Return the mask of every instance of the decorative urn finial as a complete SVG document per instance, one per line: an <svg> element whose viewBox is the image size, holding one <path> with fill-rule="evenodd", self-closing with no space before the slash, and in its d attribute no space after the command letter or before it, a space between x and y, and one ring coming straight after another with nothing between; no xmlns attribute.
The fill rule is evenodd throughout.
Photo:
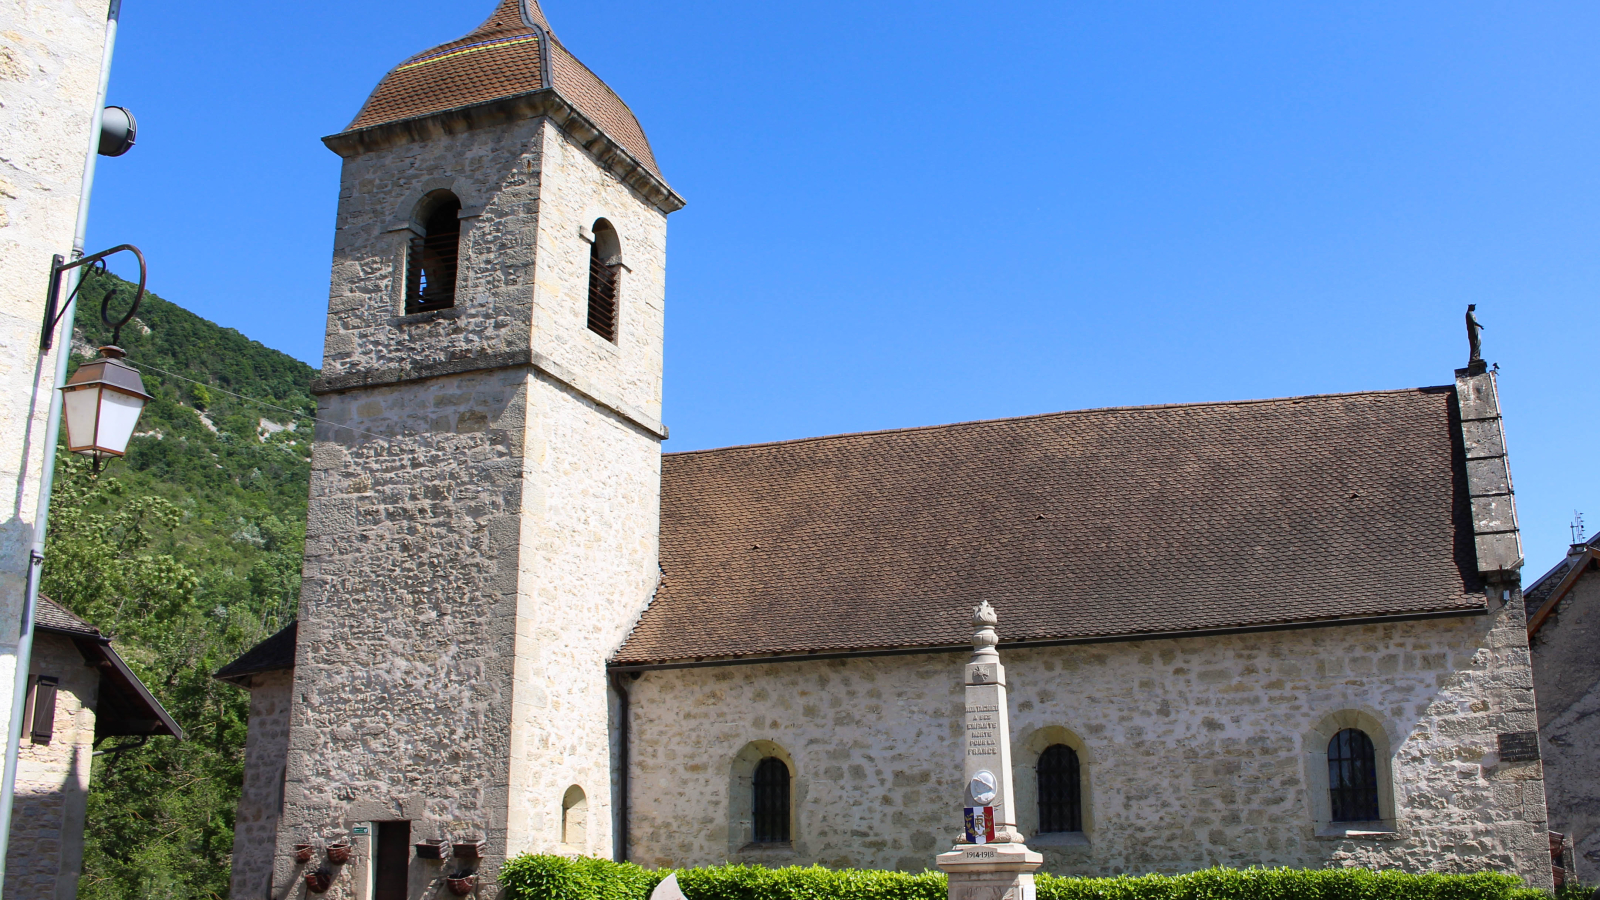
<svg viewBox="0 0 1600 900"><path fill-rule="evenodd" d="M998 618L995 610L986 599L973 609L972 623L974 628L973 641L974 650L972 662L998 662L996 647L999 638L996 629Z"/></svg>

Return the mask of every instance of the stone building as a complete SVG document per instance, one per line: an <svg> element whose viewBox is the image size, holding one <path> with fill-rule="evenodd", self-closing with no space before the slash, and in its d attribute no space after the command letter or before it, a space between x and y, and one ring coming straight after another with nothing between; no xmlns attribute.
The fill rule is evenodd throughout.
<svg viewBox="0 0 1600 900"><path fill-rule="evenodd" d="M66 2L0 1L0 134L4 135L5 156L0 161L0 369L0 494L9 499L0 519L0 699L0 735L9 732L20 623L26 595L45 446L43 435L59 355L70 341L59 341L54 352L41 353L39 346L52 255L72 253L85 165L93 160L89 145L100 97L100 77L109 6L108 0L70 0Z"/></svg>
<svg viewBox="0 0 1600 900"><path fill-rule="evenodd" d="M1600 871L1600 749L1600 659L1594 651L1600 644L1600 536L1571 546L1565 559L1533 583L1524 594L1539 716L1539 727L1546 778L1550 829L1568 836L1574 851L1575 878L1591 882Z"/></svg>
<svg viewBox="0 0 1600 900"><path fill-rule="evenodd" d="M72 900L76 895L82 859L87 796L93 752L105 738L120 736L170 736L182 739L181 729L115 651L106 635L45 597L40 597L35 618L35 633L7 861L4 896L16 900Z"/></svg>
<svg viewBox="0 0 1600 900"><path fill-rule="evenodd" d="M324 140L344 158L299 623L219 674L252 689L252 724L233 880L239 900L306 895L379 900L432 896L446 876L473 877L489 897L502 861L526 851L622 856L655 866L751 861L927 869L958 829L962 669L971 607L982 599L998 607L1011 686L1019 824L1054 872L1178 871L1211 864L1368 865L1447 871L1500 868L1547 887L1551 874L1536 730L1519 571L1522 561L1493 375L1477 361L1444 387L1258 401L1086 411L668 455L660 450L666 215L679 208L631 111L556 40L534 0L504 0L475 32L404 61L380 83L348 130Z"/></svg>

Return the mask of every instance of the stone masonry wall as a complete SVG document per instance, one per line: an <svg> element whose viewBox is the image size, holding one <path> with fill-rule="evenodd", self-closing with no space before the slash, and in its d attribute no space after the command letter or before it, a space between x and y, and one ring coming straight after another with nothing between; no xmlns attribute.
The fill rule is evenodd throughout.
<svg viewBox="0 0 1600 900"><path fill-rule="evenodd" d="M588 803L585 853L605 857L612 856L612 762L608 683L604 669L652 593L659 574L657 551L660 480L659 442L619 417L607 414L552 380L541 376L530 391L528 471L522 521L523 569L518 610L516 713L514 720L509 854L561 850L561 800L570 786L580 786Z"/></svg>
<svg viewBox="0 0 1600 900"><path fill-rule="evenodd" d="M281 670L254 675L251 682L248 732L245 750L244 775L235 823L230 896L235 900L266 900L270 897L274 846L284 782L293 670Z"/></svg>
<svg viewBox="0 0 1600 900"><path fill-rule="evenodd" d="M346 161L342 171L328 318L322 375L328 377L522 350L529 348L535 232L538 217L542 120L531 120L501 127L445 136L430 142L407 144ZM406 248L423 198L434 190L451 190L462 203L462 254L454 308L406 316L404 312Z"/></svg>
<svg viewBox="0 0 1600 900"><path fill-rule="evenodd" d="M1046 858L1046 871L1062 874L1181 872L1212 865L1358 865L1449 871L1502 868L1546 888L1550 881L1540 763L1500 763L1496 734L1525 729L1534 716L1520 601L1484 617L1006 651L1021 827ZM933 654L645 672L632 686L631 857L650 866L704 865L726 860L923 870L959 833L963 654ZM1394 833L1352 838L1318 824L1315 796L1328 727L1353 719L1367 724L1392 751ZM791 851L739 846L730 840L729 784L734 757L752 741L772 741L794 758L797 831ZM1059 741L1077 747L1085 767L1085 834L1037 839L1032 767L1044 746Z"/></svg>
<svg viewBox="0 0 1600 900"><path fill-rule="evenodd" d="M664 317L666 216L593 162L587 153L552 125L543 134L540 222L537 258L533 349L658 421L661 417ZM603 216L614 226L621 241L624 266L618 290L618 341L613 344L587 328L587 302L590 244L579 235Z"/></svg>
<svg viewBox="0 0 1600 900"><path fill-rule="evenodd" d="M1600 571L1591 570L1581 576L1531 641L1551 829L1572 836L1578 879L1590 884L1600 872L1600 750L1600 660L1594 649L1600 642Z"/></svg>
<svg viewBox="0 0 1600 900"><path fill-rule="evenodd" d="M526 371L512 369L463 375L325 397L320 417L339 426L319 424L314 454L283 817L278 830L275 883L282 886L299 875L290 855L294 842L331 840L364 821L412 820L414 838L486 838L496 847L504 846L513 641L518 573L518 512L521 507Z"/></svg>
<svg viewBox="0 0 1600 900"><path fill-rule="evenodd" d="M10 900L72 900L76 895L83 854L83 833L92 759L99 672L88 665L71 640L51 633L36 633L29 674L59 677L52 740L47 744L34 744L25 732L21 741L4 896Z"/></svg>
<svg viewBox="0 0 1600 900"><path fill-rule="evenodd" d="M0 511L0 697L12 697L15 659L44 451L43 433L54 381L56 356L41 356L38 348L51 255L70 257L93 113L97 103L108 0L0 0L0 134L5 135L0 160L0 495L7 499ZM0 733L7 727L11 706L0 702ZM57 353L70 346L70 338L58 335Z"/></svg>

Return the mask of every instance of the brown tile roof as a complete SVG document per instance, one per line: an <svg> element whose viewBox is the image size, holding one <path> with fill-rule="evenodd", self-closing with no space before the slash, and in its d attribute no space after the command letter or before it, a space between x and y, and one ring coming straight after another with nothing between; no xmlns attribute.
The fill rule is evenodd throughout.
<svg viewBox="0 0 1600 900"><path fill-rule="evenodd" d="M347 132L457 108L472 106L553 86L546 82L543 54L549 51L549 79L560 94L657 177L661 176L647 138L629 107L555 38L536 0L501 0L491 16L475 30L461 38L408 58L384 77L348 128Z"/></svg>
<svg viewBox="0 0 1600 900"><path fill-rule="evenodd" d="M46 596L38 595L33 622L40 628L60 633L99 639L103 636L99 629L73 614Z"/></svg>
<svg viewBox="0 0 1600 900"><path fill-rule="evenodd" d="M699 658L960 644L969 639L970 607L986 597L998 608L1004 641L1097 638L1481 609L1485 601L1477 574L1453 387L1259 401L1094 410L666 455L663 460L661 542L663 585L613 663L638 664Z"/></svg>
<svg viewBox="0 0 1600 900"><path fill-rule="evenodd" d="M41 593L35 608L34 622L40 631L64 635L73 642L88 661L101 672L95 708L95 741L110 736L145 735L167 735L185 739L183 730L113 648L110 639L98 629Z"/></svg>

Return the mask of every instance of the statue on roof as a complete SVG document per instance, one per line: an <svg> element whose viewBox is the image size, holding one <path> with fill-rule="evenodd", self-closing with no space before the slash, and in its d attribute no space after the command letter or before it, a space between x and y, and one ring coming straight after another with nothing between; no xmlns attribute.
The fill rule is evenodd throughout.
<svg viewBox="0 0 1600 900"><path fill-rule="evenodd" d="M1481 344L1480 333L1483 328L1474 315L1475 304L1469 304L1465 317L1470 349L1468 368L1482 370L1485 366L1481 354Z"/></svg>

